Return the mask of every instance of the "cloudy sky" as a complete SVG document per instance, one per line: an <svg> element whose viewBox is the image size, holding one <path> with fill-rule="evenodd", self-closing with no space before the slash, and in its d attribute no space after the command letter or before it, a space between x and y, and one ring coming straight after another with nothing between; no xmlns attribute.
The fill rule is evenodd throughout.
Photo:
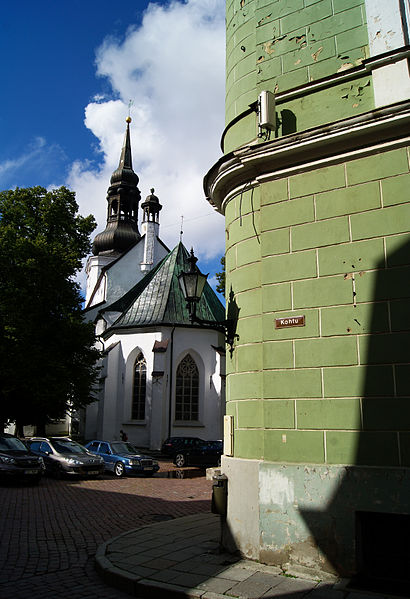
<svg viewBox="0 0 410 599"><path fill-rule="evenodd" d="M41 185L47 187L65 185L75 191L82 215L93 213L98 223L97 231L104 229L106 216L106 193L112 171L117 167L129 109L131 117L133 165L140 179L139 185L143 200L153 186L162 204L160 236L171 249L178 243L182 215L184 232L183 242L189 249L193 244L202 271L212 274L220 269L219 260L224 250L224 221L205 200L202 187L203 176L220 156L219 142L224 126L224 0L131 0L126 3L115 3L111 0L22 0L18 3L5 2L0 19L0 39L2 92L0 102L0 189Z"/></svg>

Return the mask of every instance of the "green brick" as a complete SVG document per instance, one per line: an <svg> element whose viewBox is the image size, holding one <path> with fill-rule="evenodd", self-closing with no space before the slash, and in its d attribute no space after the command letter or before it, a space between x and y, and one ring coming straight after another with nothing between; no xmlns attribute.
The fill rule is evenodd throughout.
<svg viewBox="0 0 410 599"><path fill-rule="evenodd" d="M275 18L283 17L290 14L297 12L298 13L303 7L303 0L276 0L272 8L272 1L270 1L269 6L269 13L272 13ZM257 10L254 14L258 22L262 17L261 11ZM264 13L265 15L268 9L265 6Z"/></svg>
<svg viewBox="0 0 410 599"><path fill-rule="evenodd" d="M409 202L410 174L406 174L395 177L388 178L382 181L382 189L383 205L386 206Z"/></svg>
<svg viewBox="0 0 410 599"><path fill-rule="evenodd" d="M346 432L328 431L326 435L327 463L334 464L350 464L376 466L394 466L399 464L397 440L395 433L357 432Z"/></svg>
<svg viewBox="0 0 410 599"><path fill-rule="evenodd" d="M353 335L367 333L373 333L388 332L389 328L389 319L387 303L379 303L359 304L355 307L351 305L332 308L321 309L321 336L348 335Z"/></svg>
<svg viewBox="0 0 410 599"><path fill-rule="evenodd" d="M237 407L238 413L238 428L263 428L263 401L242 401L238 403Z"/></svg>
<svg viewBox="0 0 410 599"><path fill-rule="evenodd" d="M225 262L226 272L229 273L233 271L237 267L236 260L236 246L232 246L234 247L227 248L226 251L225 258Z"/></svg>
<svg viewBox="0 0 410 599"><path fill-rule="evenodd" d="M361 8L358 6L352 8L345 6L350 10L344 10L330 17L312 24L309 29L309 39L319 40L349 31L354 30L353 28L357 27L357 24L362 22Z"/></svg>
<svg viewBox="0 0 410 599"><path fill-rule="evenodd" d="M318 429L323 430L327 429L360 430L361 426L361 412L359 399L327 399L323 400L296 400L297 420L297 427L300 429Z"/></svg>
<svg viewBox="0 0 410 599"><path fill-rule="evenodd" d="M292 250L294 251L342 243L348 241L350 235L348 217L340 217L324 221L292 227L291 232L291 240Z"/></svg>
<svg viewBox="0 0 410 599"><path fill-rule="evenodd" d="M343 11L344 11L349 8L356 6L364 6L364 0L333 0L334 12L337 13Z"/></svg>
<svg viewBox="0 0 410 599"><path fill-rule="evenodd" d="M264 284L275 283L307 278L316 276L316 251L308 251L292 254L288 254L272 257L262 258L262 280Z"/></svg>
<svg viewBox="0 0 410 599"><path fill-rule="evenodd" d="M399 235L386 238L386 246L387 262L388 266L393 266L406 265L410 264L410 254L409 250L410 244L410 234L406 234L404 235Z"/></svg>
<svg viewBox="0 0 410 599"><path fill-rule="evenodd" d="M253 345L240 346L235 350L236 354L238 369L241 372L256 370L262 370L262 344L255 344Z"/></svg>
<svg viewBox="0 0 410 599"><path fill-rule="evenodd" d="M238 218L229 225L228 232L229 235L228 240L230 243L233 239L236 242L238 242L245 239L254 238L255 234L259 234L259 212L252 214L244 214L244 216Z"/></svg>
<svg viewBox="0 0 410 599"><path fill-rule="evenodd" d="M393 151L374 154L368 157L357 159L347 163L346 167L348 186L367 181L383 179L387 177L393 176L408 172L409 168L406 150L404 147Z"/></svg>
<svg viewBox="0 0 410 599"><path fill-rule="evenodd" d="M382 237L371 241L356 242L321 248L318 250L319 272L320 276L355 272L378 268L384 263L384 245Z"/></svg>
<svg viewBox="0 0 410 599"><path fill-rule="evenodd" d="M281 61L279 57L272 58L268 59L265 57L265 59L257 64L257 81L258 83L271 80L271 79L280 75L281 73ZM262 53L261 57L265 56L263 54Z"/></svg>
<svg viewBox="0 0 410 599"><path fill-rule="evenodd" d="M284 431L266 430L264 434L264 456L265 460L277 462L306 463L324 463L324 443L323 432L319 431Z"/></svg>
<svg viewBox="0 0 410 599"><path fill-rule="evenodd" d="M276 93L283 92L289 89L308 83L309 79L309 73L308 68L303 68L279 76L273 81L271 85L276 91Z"/></svg>
<svg viewBox="0 0 410 599"><path fill-rule="evenodd" d="M380 194L380 188L378 182L372 182L321 193L316 196L316 216L318 220L365 211L381 207Z"/></svg>
<svg viewBox="0 0 410 599"><path fill-rule="evenodd" d="M234 434L234 453L235 457L251 459L258 459L262 458L263 452L263 434L258 430L236 430Z"/></svg>
<svg viewBox="0 0 410 599"><path fill-rule="evenodd" d="M410 330L410 316L409 303L408 299L403 301L393 301L390 303L391 321L393 331L401 331Z"/></svg>
<svg viewBox="0 0 410 599"><path fill-rule="evenodd" d="M395 365L396 380L397 394L399 396L410 396L410 365Z"/></svg>
<svg viewBox="0 0 410 599"><path fill-rule="evenodd" d="M278 203L263 207L261 211L261 215L262 231L266 231L272 229L277 229L291 225L312 222L314 219L314 210L313 197L306 197L302 198Z"/></svg>
<svg viewBox="0 0 410 599"><path fill-rule="evenodd" d="M353 299L352 282L349 280L345 280L343 275L314 279L307 281L296 281L293 286L293 291L294 305L295 309L299 308L338 305L348 304L353 303Z"/></svg>
<svg viewBox="0 0 410 599"><path fill-rule="evenodd" d="M258 288L253 290L240 293L235 296L236 301L239 308L239 314L240 318L244 318L249 316L258 315L262 312L262 289Z"/></svg>
<svg viewBox="0 0 410 599"><path fill-rule="evenodd" d="M287 32L295 30L297 28L313 24L332 15L332 5L330 0L325 0L321 2L305 8L297 13L282 18L281 22L282 32Z"/></svg>
<svg viewBox="0 0 410 599"><path fill-rule="evenodd" d="M388 430L393 431L406 430L410 430L410 399L363 399L363 428L366 430Z"/></svg>
<svg viewBox="0 0 410 599"><path fill-rule="evenodd" d="M352 215L351 218L352 236L353 240L360 239L366 239L378 236L391 235L401 233L408 232L410 213L410 203L406 204L398 205L360 214Z"/></svg>
<svg viewBox="0 0 410 599"><path fill-rule="evenodd" d="M290 232L288 227L284 229L280 229L273 231L269 231L261 234L261 242L260 251L262 256L266 256L285 253L288 253L290 249Z"/></svg>
<svg viewBox="0 0 410 599"><path fill-rule="evenodd" d="M336 56L336 48L334 39L328 38L317 43L309 45L292 52L287 53L283 58L283 68L284 72L289 72L299 68L311 65L334 56Z"/></svg>
<svg viewBox="0 0 410 599"><path fill-rule="evenodd" d="M263 411L264 425L265 429L293 429L295 426L295 419L294 400L277 400L269 401L263 400Z"/></svg>
<svg viewBox="0 0 410 599"><path fill-rule="evenodd" d="M319 315L317 310L304 310L303 314L305 317L305 326L284 328L275 328L275 319L280 318L294 317L301 315L300 311L292 311L290 310L286 312L278 312L263 315L263 328L264 340L270 340L274 341L290 339L296 339L308 337L317 337L319 334Z"/></svg>
<svg viewBox="0 0 410 599"><path fill-rule="evenodd" d="M362 277L356 278L356 284L357 300L360 302L377 301L410 297L410 267L400 267L392 269L385 269L377 271L365 272Z"/></svg>
<svg viewBox="0 0 410 599"><path fill-rule="evenodd" d="M358 366L354 367L345 367L327 368L323 370L324 390L325 397L363 397L389 396L394 394L394 387L393 370L391 366Z"/></svg>
<svg viewBox="0 0 410 599"><path fill-rule="evenodd" d="M337 50L339 54L344 53L350 50L358 47L367 46L369 42L368 38L367 27L365 26L361 26L353 29L348 30L343 33L336 35L336 40ZM342 13L345 15L347 13Z"/></svg>
<svg viewBox="0 0 410 599"><path fill-rule="evenodd" d="M227 401L225 407L225 413L226 415L230 415L234 417L234 422L236 422L237 404L241 402L233 401Z"/></svg>
<svg viewBox="0 0 410 599"><path fill-rule="evenodd" d="M322 396L321 383L321 374L320 369L300 369L298 370L268 371L263 372L263 388L264 392L263 397L267 399L318 398Z"/></svg>
<svg viewBox="0 0 410 599"><path fill-rule="evenodd" d="M317 193L333 189L345 187L345 173L343 164L322 168L292 176L289 180L290 196L292 198L309 195L313 193Z"/></svg>
<svg viewBox="0 0 410 599"><path fill-rule="evenodd" d="M291 305L291 287L290 283L283 283L285 284L267 285L262 286L262 306L263 312L290 309Z"/></svg>
<svg viewBox="0 0 410 599"><path fill-rule="evenodd" d="M236 246L237 258L237 263L238 267L248 264L256 262L260 259L260 245L256 238L252 239L246 240L240 243Z"/></svg>
<svg viewBox="0 0 410 599"><path fill-rule="evenodd" d="M237 324L236 332L239 336L239 340L235 341L235 345L240 344L252 343L262 341L262 319L258 316L254 316L256 317L240 318Z"/></svg>
<svg viewBox="0 0 410 599"><path fill-rule="evenodd" d="M402 466L410 466L410 433L400 433L399 436L400 447L401 463Z"/></svg>
<svg viewBox="0 0 410 599"><path fill-rule="evenodd" d="M251 265L250 265L239 268L231 272L230 277L230 284L235 294L236 293L255 288L260 286L260 263L256 263Z"/></svg>
<svg viewBox="0 0 410 599"><path fill-rule="evenodd" d="M261 206L265 206L276 202L280 202L288 199L288 184L287 179L279 179L262 184L260 188L261 196Z"/></svg>
<svg viewBox="0 0 410 599"><path fill-rule="evenodd" d="M314 339L304 340L297 340L295 343L295 367L335 366L354 365L358 363L356 339L352 337L337 337L333 338Z"/></svg>
<svg viewBox="0 0 410 599"><path fill-rule="evenodd" d="M250 74L254 75L256 68L256 56L254 51L243 58L237 62L234 68L234 80L237 81L246 76Z"/></svg>
<svg viewBox="0 0 410 599"><path fill-rule="evenodd" d="M293 345L291 341L286 341L282 342L263 342L263 368L267 369L278 368L293 368Z"/></svg>
<svg viewBox="0 0 410 599"><path fill-rule="evenodd" d="M390 333L392 334L371 335L367 335L359 337L359 344L360 360L361 364L368 364L383 363L387 364L391 363L406 362L410 362L410 337L408 333Z"/></svg>
<svg viewBox="0 0 410 599"><path fill-rule="evenodd" d="M229 392L228 395L231 400L236 399L259 399L261 396L261 373L241 373L229 375L227 379Z"/></svg>

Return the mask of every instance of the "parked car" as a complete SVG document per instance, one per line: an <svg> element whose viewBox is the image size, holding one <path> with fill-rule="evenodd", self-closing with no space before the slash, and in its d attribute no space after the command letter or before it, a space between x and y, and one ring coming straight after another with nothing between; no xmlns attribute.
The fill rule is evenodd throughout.
<svg viewBox="0 0 410 599"><path fill-rule="evenodd" d="M112 472L115 476L120 477L131 474L142 474L145 476L151 476L159 470L159 463L151 457L140 453L133 445L127 442L119 441L113 441L109 442L100 440L93 440L86 444L86 448L90 451L102 457L105 465L105 469Z"/></svg>
<svg viewBox="0 0 410 599"><path fill-rule="evenodd" d="M96 456L90 452L82 445L74 441L67 437L31 437L27 442L32 452L43 458L45 466L47 472L58 476L67 475L73 476L77 475L91 476L95 477L103 473L104 469L104 461L100 456Z"/></svg>
<svg viewBox="0 0 410 599"><path fill-rule="evenodd" d="M208 441L195 437L170 437L164 441L162 448L162 452L172 457L174 464L179 468L189 465L215 465L219 463L223 450L223 445L222 441Z"/></svg>
<svg viewBox="0 0 410 599"><path fill-rule="evenodd" d="M10 434L4 433L0 433L0 474L1 478L19 479L29 481L34 484L38 484L44 472L44 462L42 458L33 454L28 447L18 438Z"/></svg>
<svg viewBox="0 0 410 599"><path fill-rule="evenodd" d="M183 437L173 436L175 437L170 437L165 440L162 445L161 450L162 453L169 456L174 456L178 449L185 448L189 446L194 446L205 443L203 439L196 437Z"/></svg>

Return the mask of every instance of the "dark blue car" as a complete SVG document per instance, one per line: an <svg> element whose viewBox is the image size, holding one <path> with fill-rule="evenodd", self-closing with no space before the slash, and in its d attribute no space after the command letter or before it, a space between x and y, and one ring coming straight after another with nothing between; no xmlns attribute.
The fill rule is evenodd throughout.
<svg viewBox="0 0 410 599"><path fill-rule="evenodd" d="M110 442L98 440L92 440L84 446L90 451L102 457L105 465L105 469L112 472L115 476L120 477L126 474L142 474L145 476L151 476L159 470L158 462L151 457L146 455L140 454L134 446L129 443L121 441L112 441Z"/></svg>

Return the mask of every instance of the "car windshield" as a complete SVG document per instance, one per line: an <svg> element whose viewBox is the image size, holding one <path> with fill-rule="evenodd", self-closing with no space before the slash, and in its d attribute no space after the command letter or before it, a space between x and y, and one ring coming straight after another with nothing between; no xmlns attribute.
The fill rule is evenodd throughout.
<svg viewBox="0 0 410 599"><path fill-rule="evenodd" d="M20 439L13 437L3 437L1 438L0 439L0 451L3 450L3 451L12 450L27 451L27 447L25 445Z"/></svg>
<svg viewBox="0 0 410 599"><path fill-rule="evenodd" d="M74 453L79 454L88 453L88 451L82 446L74 441L68 440L52 440L52 444L56 451L60 453L66 454L70 454Z"/></svg>
<svg viewBox="0 0 410 599"><path fill-rule="evenodd" d="M137 453L136 449L131 444L123 442L116 442L111 444L111 446L113 453L120 454L124 454L128 453L135 454Z"/></svg>

